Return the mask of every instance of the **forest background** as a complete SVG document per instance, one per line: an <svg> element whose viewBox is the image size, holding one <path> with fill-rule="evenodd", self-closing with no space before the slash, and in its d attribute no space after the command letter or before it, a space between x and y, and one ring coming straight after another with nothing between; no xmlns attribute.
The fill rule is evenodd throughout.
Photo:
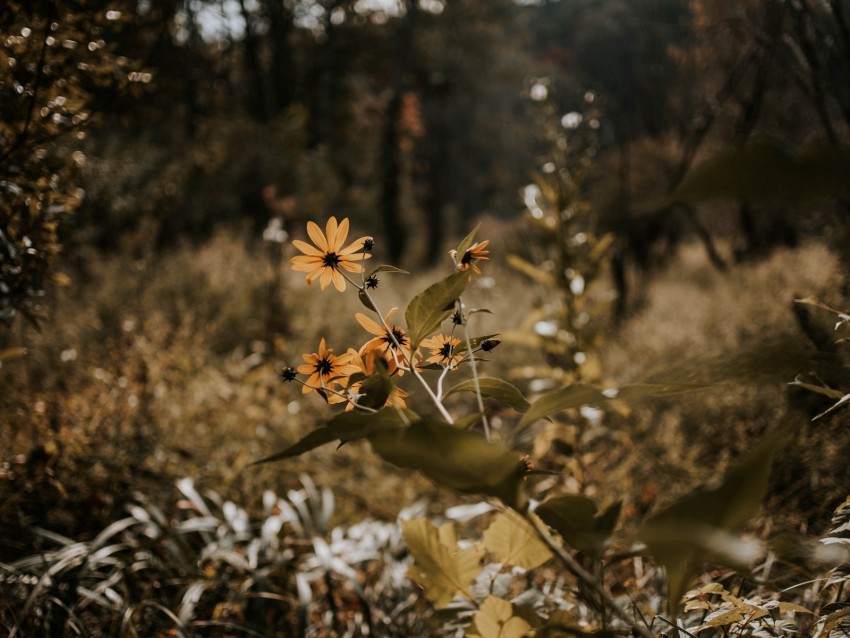
<svg viewBox="0 0 850 638"><path fill-rule="evenodd" d="M691 382L703 391L600 412L576 409L541 427L526 444L536 462L564 477L540 486L598 498L607 506L616 492L635 518L716 477L773 423L796 415L798 445L784 455L769 492L772 527L824 535L834 509L847 497L847 419L839 409L814 426L811 420L848 391L848 374L829 311L791 302L809 296L846 311L850 277L850 218L846 191L850 169L850 7L845 0L546 0L522 2L506 0L189 0L7 2L0 10L0 518L4 532L0 561L8 564L61 538L89 541L141 500L179 509L200 494L183 481L178 502L174 485L186 477L253 513L262 511L264 493L299 489L306 477L337 492L336 523L392 518L422 497L433 515L456 501L421 478L362 461L369 452L355 446L272 465L248 465L296 440L330 412L279 382L280 369L315 348L320 335L341 343L354 331L337 319L358 309L357 300L329 302L289 270L290 238L305 238L305 224L335 215L375 238L377 259L414 271L413 283L383 276L386 293L398 299L450 263L447 252L473 227L491 243L489 270L473 286L493 314L481 319L485 332L502 334L503 344L488 365L532 397L563 383Z"/></svg>

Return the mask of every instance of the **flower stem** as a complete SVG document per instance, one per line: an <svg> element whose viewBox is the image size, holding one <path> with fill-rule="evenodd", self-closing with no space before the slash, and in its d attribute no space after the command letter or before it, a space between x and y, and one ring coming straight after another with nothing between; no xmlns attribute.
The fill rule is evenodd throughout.
<svg viewBox="0 0 850 638"><path fill-rule="evenodd" d="M463 325L463 331L470 365L471 369L473 382L479 410L481 414L482 422L486 440L491 441L489 423L485 411L477 370L476 360L474 356L470 337L466 321ZM461 316L463 312L463 306L462 299L458 298Z"/></svg>

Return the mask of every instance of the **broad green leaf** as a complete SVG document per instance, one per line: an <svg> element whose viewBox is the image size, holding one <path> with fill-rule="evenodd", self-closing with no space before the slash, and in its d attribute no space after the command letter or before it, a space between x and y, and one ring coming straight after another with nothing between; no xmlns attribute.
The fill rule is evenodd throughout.
<svg viewBox="0 0 850 638"><path fill-rule="evenodd" d="M411 340L411 350L415 350L423 339L437 330L442 322L453 313L455 301L459 298L466 288L469 278L465 271L458 271L433 284L414 297L407 306L405 313L409 336Z"/></svg>
<svg viewBox="0 0 850 638"><path fill-rule="evenodd" d="M480 638L523 638L531 633L532 627L525 620L514 614L513 605L509 602L493 596L487 596L472 620Z"/></svg>
<svg viewBox="0 0 850 638"><path fill-rule="evenodd" d="M681 393L706 387L706 384L681 383L659 383L629 384L617 389L602 391L590 385L576 383L546 393L533 403L520 420L514 431L514 436L537 420L548 417L560 411L587 405L598 405L613 399L622 400L631 400L650 397L658 397Z"/></svg>
<svg viewBox="0 0 850 638"><path fill-rule="evenodd" d="M527 570L534 569L549 560L552 556L552 552L540 538L528 522L518 513L512 510L506 510L498 515L492 524L483 532L483 542L485 547L503 563L520 567Z"/></svg>
<svg viewBox="0 0 850 638"><path fill-rule="evenodd" d="M618 501L600 514L594 500L578 495L563 495L548 499L538 506L535 512L546 524L555 529L570 546L593 556L598 556L613 532L619 517L621 505Z"/></svg>
<svg viewBox="0 0 850 638"><path fill-rule="evenodd" d="M471 599L468 588L481 571L480 561L484 554L484 550L475 546L463 549L458 548L453 526L450 522L438 529L425 519L401 520L404 539L414 560L407 573L408 577L424 587L426 597L438 608L446 607L458 592Z"/></svg>
<svg viewBox="0 0 850 638"><path fill-rule="evenodd" d="M399 410L393 407L387 407L374 414L365 414L357 412L345 412L337 415L324 426L312 431L290 447L257 461L251 464L260 464L287 459L297 456L333 441L339 441L343 443L366 437L373 432L385 429L401 428L418 418L416 414L408 410Z"/></svg>
<svg viewBox="0 0 850 638"><path fill-rule="evenodd" d="M520 412L525 412L530 406L530 404L515 386L498 378L483 377L478 379L478 383L482 395L488 397L496 399ZM476 386L474 380L470 379L460 383L449 390L445 395L447 396L459 391L476 392Z"/></svg>
<svg viewBox="0 0 850 638"><path fill-rule="evenodd" d="M705 562L715 562L739 566L747 561L747 553L753 551L735 535L736 531L758 512L767 488L773 456L787 429L786 425L767 434L760 444L740 463L730 469L719 486L692 493L646 520L638 533L638 539L646 543L650 552L667 570L668 586L668 600L671 607L678 604L691 580Z"/></svg>
<svg viewBox="0 0 850 638"><path fill-rule="evenodd" d="M391 430L387 429L375 431L368 436L375 452L385 460L400 467L417 469L439 484L462 492L483 494L500 498L506 505L520 510L525 504L525 496L522 490L524 467L519 458L500 442L489 442L478 433L460 429L442 422L421 420L414 423L408 428Z"/></svg>
<svg viewBox="0 0 850 638"><path fill-rule="evenodd" d="M590 404L596 404L609 400L598 388L583 384L577 383L550 392L545 394L533 403L520 420L514 432L514 436L528 426L538 420L547 417L563 410Z"/></svg>

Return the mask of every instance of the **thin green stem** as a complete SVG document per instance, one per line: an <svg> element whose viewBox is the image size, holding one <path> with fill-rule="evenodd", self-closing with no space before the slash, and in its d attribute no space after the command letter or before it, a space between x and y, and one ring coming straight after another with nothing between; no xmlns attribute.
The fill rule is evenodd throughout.
<svg viewBox="0 0 850 638"><path fill-rule="evenodd" d="M489 423L485 411L477 370L476 360L474 356L470 337L466 321L463 324L463 331L472 374L473 383L475 388L475 393L481 417L486 440L491 441ZM458 303L460 307L461 317L463 312L463 306L462 299L458 298Z"/></svg>

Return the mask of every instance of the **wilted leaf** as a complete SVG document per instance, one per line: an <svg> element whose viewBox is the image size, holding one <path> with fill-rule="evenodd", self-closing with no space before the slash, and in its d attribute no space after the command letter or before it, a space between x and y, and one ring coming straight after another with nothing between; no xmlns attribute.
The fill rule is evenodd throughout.
<svg viewBox="0 0 850 638"><path fill-rule="evenodd" d="M621 506L619 501L600 514L596 503L591 499L577 495L563 495L548 499L538 506L535 512L545 523L556 530L570 546L592 555L598 555L613 532L619 517Z"/></svg>
<svg viewBox="0 0 850 638"><path fill-rule="evenodd" d="M734 532L758 513L767 487L773 456L788 426L771 431L748 457L730 469L718 487L694 492L646 520L637 537L646 543L651 553L667 570L669 604L677 606L691 579L705 562L718 562L737 566L748 561L746 554L751 550L736 537Z"/></svg>
<svg viewBox="0 0 850 638"><path fill-rule="evenodd" d="M552 557L552 552L538 536L536 532L522 516L513 510L506 510L498 515L494 521L485 531L483 535L483 545L503 563L520 567L527 570L535 568L544 563Z"/></svg>
<svg viewBox="0 0 850 638"><path fill-rule="evenodd" d="M401 520L404 539L415 562L408 568L407 576L424 587L426 596L438 608L445 607L458 592L470 598L468 588L481 570L480 561L484 553L483 549L474 546L461 550L457 544L453 524L447 523L438 529L425 519Z"/></svg>
<svg viewBox="0 0 850 638"><path fill-rule="evenodd" d="M516 387L509 383L497 378L483 377L478 379L478 385L482 395L488 397L496 399L520 412L525 412L530 406L530 404ZM476 392L476 386L473 379L469 379L451 388L446 394L447 396L459 391Z"/></svg>
<svg viewBox="0 0 850 638"><path fill-rule="evenodd" d="M337 415L324 426L312 431L290 447L257 461L251 464L259 464L282 460L300 455L332 441L339 441L343 443L366 437L376 431L387 429L402 428L419 417L410 410L400 410L393 407L387 407L374 414L366 414L355 412L345 412Z"/></svg>
<svg viewBox="0 0 850 638"><path fill-rule="evenodd" d="M433 284L417 295L410 301L405 312L405 317L411 342L411 350L415 350L423 339L438 329L441 323L453 313L455 301L463 294L468 282L468 274L463 271L458 271Z"/></svg>
<svg viewBox="0 0 850 638"><path fill-rule="evenodd" d="M727 609L725 610L719 610L708 615L704 623L700 628L700 630L704 628L719 627L725 626L743 621L744 619L744 612L739 609Z"/></svg>
<svg viewBox="0 0 850 638"><path fill-rule="evenodd" d="M820 618L818 622L817 631L814 638L827 638L834 629L845 622L845 620L850 620L850 605L848 607L834 611L825 616Z"/></svg>
<svg viewBox="0 0 850 638"><path fill-rule="evenodd" d="M506 505L520 510L526 500L521 488L523 475L523 466L518 457L500 442L487 442L480 434L465 430L441 422L424 420L415 422L408 428L392 430L388 429L375 431L368 437L375 452L387 461L397 466L417 469L439 484L462 492L483 494L500 498Z"/></svg>
<svg viewBox="0 0 850 638"><path fill-rule="evenodd" d="M479 636L483 638L522 638L528 635L532 628L524 619L514 615L513 605L509 602L493 596L488 596L483 603L474 617L474 624Z"/></svg>

